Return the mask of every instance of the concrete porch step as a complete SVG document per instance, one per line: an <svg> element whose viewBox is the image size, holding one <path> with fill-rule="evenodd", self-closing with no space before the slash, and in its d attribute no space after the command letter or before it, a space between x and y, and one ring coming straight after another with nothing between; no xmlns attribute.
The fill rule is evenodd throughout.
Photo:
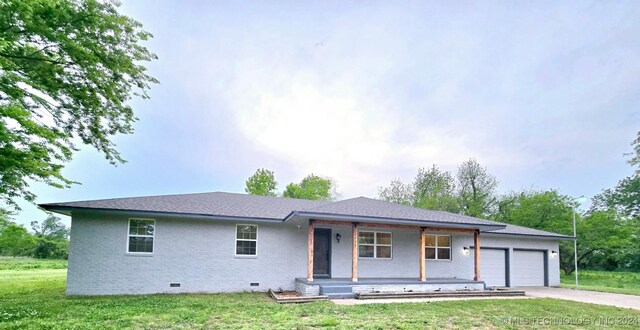
<svg viewBox="0 0 640 330"><path fill-rule="evenodd" d="M352 293L331 293L325 294L330 300L335 299L352 299L356 298L356 294L351 292Z"/></svg>
<svg viewBox="0 0 640 330"><path fill-rule="evenodd" d="M320 288L320 294L324 294L341 293L352 293L352 287L350 286L345 286L321 285Z"/></svg>
<svg viewBox="0 0 640 330"><path fill-rule="evenodd" d="M484 290L482 291L454 291L432 292L405 292L391 293L393 292L385 293L361 293L357 294L357 299L379 299L402 298L427 298L450 297L458 297L462 298L467 297L487 297L510 296L524 296L526 291L520 290L504 290L492 291Z"/></svg>

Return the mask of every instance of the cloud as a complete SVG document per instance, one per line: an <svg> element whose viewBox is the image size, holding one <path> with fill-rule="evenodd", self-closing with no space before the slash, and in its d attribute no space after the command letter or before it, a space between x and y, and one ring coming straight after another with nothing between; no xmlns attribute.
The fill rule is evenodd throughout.
<svg viewBox="0 0 640 330"><path fill-rule="evenodd" d="M311 172L336 178L342 191L350 194L375 194L376 186L383 184L394 177L415 171L417 167L433 163L452 165L463 161L471 151L465 144L465 137L424 121L412 124L413 117L395 108L384 94L373 93L378 82L374 74L368 83L358 82L357 74L352 71L344 70L335 76L322 74L317 70L276 68L265 70L268 65L267 61L238 66L234 82L227 87L225 94L230 113L234 116L238 131L250 142L271 156L288 161L294 168L293 176L299 178Z"/></svg>
<svg viewBox="0 0 640 330"><path fill-rule="evenodd" d="M204 145L209 152L178 158L198 161L199 166L234 176L245 175L257 167L271 167L281 182L297 181L310 172L335 178L345 196L376 194L376 187L396 177L410 179L418 168L435 164L449 170L470 157L475 157L499 177L506 175L506 187L543 185L551 179L589 163L595 153L614 153L607 147L628 135L630 122L639 120L620 103L636 104L639 68L637 38L604 19L593 25L592 17L600 15L634 24L625 14L612 7L598 8L562 6L547 10L532 8L522 13L514 8L483 8L468 10L460 6L391 6L382 4L359 9L345 8L334 11L322 5L318 12L300 5L272 13L269 8L219 8L220 12L211 22L202 19L178 35L166 61L179 89L189 101L185 108L193 122L182 122L195 142ZM175 147L179 153L195 153L182 142ZM235 13L231 16L221 15L226 11Z"/></svg>

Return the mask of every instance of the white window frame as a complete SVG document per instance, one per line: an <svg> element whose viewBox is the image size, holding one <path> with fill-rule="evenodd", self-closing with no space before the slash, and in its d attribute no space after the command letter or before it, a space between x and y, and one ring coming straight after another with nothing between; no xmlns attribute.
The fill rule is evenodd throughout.
<svg viewBox="0 0 640 330"><path fill-rule="evenodd" d="M258 235L259 229L257 224L236 224L235 228L234 241L234 255L237 257L253 258L258 256ZM251 255L252 254L237 254L237 242L239 241L253 241L256 243L255 254ZM254 239L239 239L237 235L238 233L238 227L241 226L252 226L256 227L256 238Z"/></svg>
<svg viewBox="0 0 640 330"><path fill-rule="evenodd" d="M157 227L156 226L156 220L148 218L129 218L128 221L127 227L126 250L126 254L139 255L153 255L155 251L155 247L156 243L155 235ZM152 252L130 252L129 249L130 241L130 237L149 237L153 238ZM153 221L153 225L154 229L153 231L153 235L146 235L130 234L131 220L138 220Z"/></svg>
<svg viewBox="0 0 640 330"><path fill-rule="evenodd" d="M452 259L452 252L451 254L453 244L452 239L452 235L445 235L435 234L425 233L426 236L434 236L435 238L435 246L426 246L425 244L425 258L426 260L430 260L451 261ZM443 237L441 236L445 236L449 237L449 245L440 247L438 244L438 237ZM443 259L445 258L439 258L438 248L439 249L449 249L449 258ZM433 259L427 258L426 253L426 249L428 248L434 248L435 250L435 255ZM425 240L426 242L426 237Z"/></svg>
<svg viewBox="0 0 640 330"><path fill-rule="evenodd" d="M362 230L358 232L358 258L365 259L372 259L389 260L393 258L393 232L377 231ZM373 257L361 257L359 253L359 247L362 246L373 246L374 253ZM360 233L374 233L374 243L372 244L364 243L360 243L359 238ZM386 246L390 247L390 257L377 257L377 246ZM377 233L389 234L391 239L391 244L379 244L377 241Z"/></svg>

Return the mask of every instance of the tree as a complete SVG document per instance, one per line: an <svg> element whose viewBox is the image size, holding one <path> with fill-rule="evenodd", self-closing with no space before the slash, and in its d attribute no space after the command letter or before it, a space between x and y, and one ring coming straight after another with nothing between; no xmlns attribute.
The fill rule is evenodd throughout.
<svg viewBox="0 0 640 330"><path fill-rule="evenodd" d="M12 222L11 218L12 220L13 213L5 209L1 208L0 209L0 234L2 233L3 229L7 227Z"/></svg>
<svg viewBox="0 0 640 330"><path fill-rule="evenodd" d="M414 197L413 206L426 209L446 211L456 213L460 211L458 198L455 195L456 187L455 180L449 171L441 171L435 164L429 169L419 169L413 184L414 192Z"/></svg>
<svg viewBox="0 0 640 330"><path fill-rule="evenodd" d="M574 203L571 197L561 194L555 190L547 191L526 191L508 194L500 199L497 213L493 215L492 219L498 221L566 235L573 236L573 211ZM608 268L619 268L623 259L624 252L631 244L630 230L626 222L613 210L605 212L592 212L585 215L576 214L577 230L578 264L582 267L594 268L598 265L609 264ZM574 249L572 241L560 241L560 266L568 276L575 270L574 263Z"/></svg>
<svg viewBox="0 0 640 330"><path fill-rule="evenodd" d="M412 183L406 184L399 179L392 180L388 187L378 187L378 198L391 202L425 209L446 211L455 213L459 212L459 203L456 194L456 189L455 180L449 171L441 171L436 165L432 165L429 169L419 168L417 174Z"/></svg>
<svg viewBox="0 0 640 330"><path fill-rule="evenodd" d="M277 182L275 181L274 172L269 170L260 168L256 170L256 171L252 176L247 179L246 183L245 192L253 195L270 196L277 196Z"/></svg>
<svg viewBox="0 0 640 330"><path fill-rule="evenodd" d="M603 260L611 264L605 268L612 270L620 267L620 259L623 255L624 250L628 248L632 243L629 228L614 210L606 212L596 212L590 213L583 217L579 217L577 223L577 233L578 263L579 267L595 268L595 264L602 264ZM571 274L574 270L573 245L569 242L563 242L561 245L561 267L567 275ZM563 249L568 252L563 253Z"/></svg>
<svg viewBox="0 0 640 330"><path fill-rule="evenodd" d="M36 0L30 1L6 0L0 2L0 198L17 208L15 198L21 197L33 202L36 196L28 189L28 180L43 182L54 187L63 188L75 183L62 175L64 163L70 161L77 148L73 141L79 141L98 149L112 165L124 162L111 138L118 134L129 134L133 132L133 122L137 120L128 102L134 97L148 98L147 91L157 80L147 74L142 62L153 60L157 57L140 44L152 36L143 30L141 23L117 12L118 2L91 0Z"/></svg>
<svg viewBox="0 0 640 330"><path fill-rule="evenodd" d="M389 187L378 187L378 192L379 198L390 202L405 205L413 205L414 199L414 188L411 184L407 184L403 183L400 179L396 179L391 181Z"/></svg>
<svg viewBox="0 0 640 330"><path fill-rule="evenodd" d="M628 237L629 243L625 248L624 246L622 253L618 259L620 268L622 268L634 271L640 271L640 217L636 217L634 218L626 219L626 230L629 235Z"/></svg>
<svg viewBox="0 0 640 330"><path fill-rule="evenodd" d="M496 201L496 195L497 181L495 177L488 173L486 168L480 165L475 159L471 158L459 166L457 174L457 182L462 214L463 213L470 216L483 218L489 216Z"/></svg>
<svg viewBox="0 0 640 330"><path fill-rule="evenodd" d="M638 167L636 170L636 174L640 175L640 130L637 134L636 138L632 141L631 145L633 149L633 151L629 154L631 157L628 161L629 164L633 166L637 166Z"/></svg>
<svg viewBox="0 0 640 330"><path fill-rule="evenodd" d="M68 228L62 223L60 218L50 215L41 223L37 221L32 221L31 226L35 236L44 238L49 240L56 241L64 241L68 240L69 232Z"/></svg>
<svg viewBox="0 0 640 330"><path fill-rule="evenodd" d="M10 223L2 232L0 235L0 253L7 254L13 256L24 255L29 254L32 250L35 244L33 236L28 233L27 229L14 223Z"/></svg>
<svg viewBox="0 0 640 330"><path fill-rule="evenodd" d="M637 174L620 180L614 189L606 189L592 198L592 202L591 211L606 211L612 209L628 217L640 217L640 174Z"/></svg>
<svg viewBox="0 0 640 330"><path fill-rule="evenodd" d="M43 259L68 259L68 241L66 240L59 241L47 239L43 237L37 237L35 241L35 247L33 250L33 257Z"/></svg>
<svg viewBox="0 0 640 330"><path fill-rule="evenodd" d="M568 235L572 235L572 218L573 210L571 197L561 194L555 190L547 191L524 191L505 195L500 198L497 203L497 211L492 215L491 219L496 221Z"/></svg>
<svg viewBox="0 0 640 330"><path fill-rule="evenodd" d="M310 174L302 180L299 184L291 183L287 185L283 193L283 197L314 200L330 200L335 196L334 189L334 185L331 179L322 177L312 174Z"/></svg>

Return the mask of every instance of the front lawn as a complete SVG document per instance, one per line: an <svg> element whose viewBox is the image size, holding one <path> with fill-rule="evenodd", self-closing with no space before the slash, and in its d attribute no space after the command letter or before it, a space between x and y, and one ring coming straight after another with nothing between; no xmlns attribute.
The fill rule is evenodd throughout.
<svg viewBox="0 0 640 330"><path fill-rule="evenodd" d="M65 269L32 269L28 270L0 270L0 329L37 328L65 329L76 328L94 328L107 329L140 328L152 329L165 328L237 328L254 329L275 328L280 329L335 328L390 329L442 328L500 328L511 329L525 327L506 323L503 319L520 317L522 322L536 318L563 319L581 323L581 327L600 328L596 323L585 324L584 318L640 318L640 311L553 299L488 300L339 306L329 302L320 302L296 305L278 305L262 293L164 295L89 297L68 297L64 296Z"/></svg>
<svg viewBox="0 0 640 330"><path fill-rule="evenodd" d="M640 273L628 272L615 272L601 271L579 270L579 288L585 290L599 291L639 295L640 295ZM561 283L563 287L573 288L575 283L575 273L568 276L561 272Z"/></svg>

